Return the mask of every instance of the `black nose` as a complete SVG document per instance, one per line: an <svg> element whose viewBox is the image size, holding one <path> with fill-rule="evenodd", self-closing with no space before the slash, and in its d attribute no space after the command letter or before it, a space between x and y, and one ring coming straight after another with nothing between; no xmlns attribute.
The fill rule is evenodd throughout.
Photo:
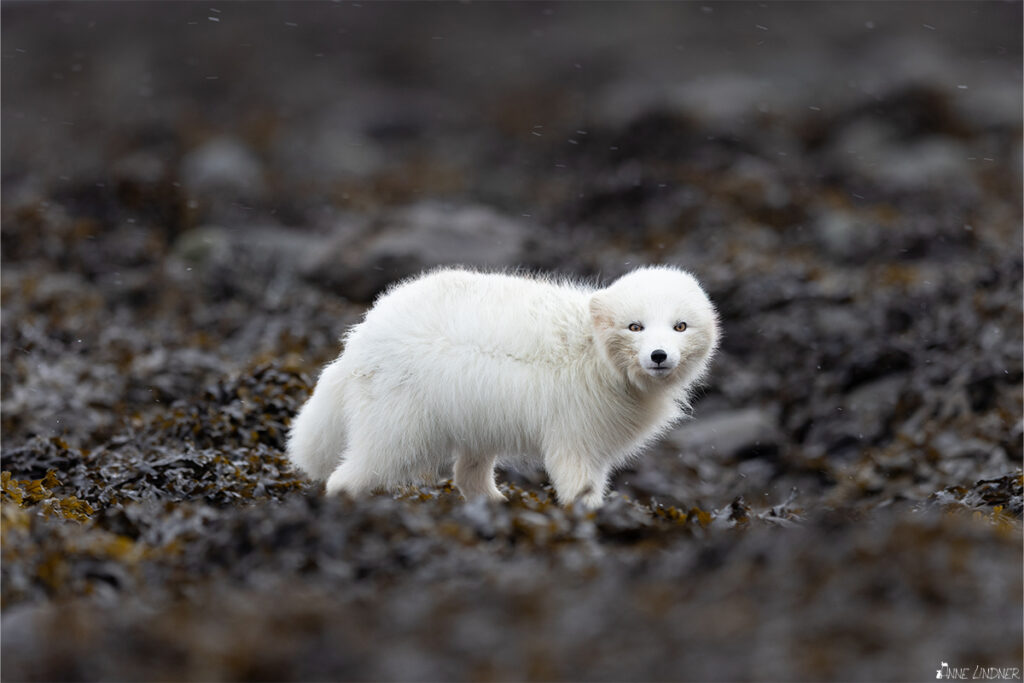
<svg viewBox="0 0 1024 683"><path fill-rule="evenodd" d="M659 364L663 362L667 358L667 354L664 350L658 349L651 352L651 358L654 362Z"/></svg>

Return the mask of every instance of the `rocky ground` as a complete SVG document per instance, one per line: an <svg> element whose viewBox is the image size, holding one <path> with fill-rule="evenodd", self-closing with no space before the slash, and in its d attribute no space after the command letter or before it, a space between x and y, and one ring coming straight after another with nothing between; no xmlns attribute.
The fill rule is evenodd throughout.
<svg viewBox="0 0 1024 683"><path fill-rule="evenodd" d="M941 666L1022 668L1022 470L1021 7L1020 3L796 4L5 3L2 7L2 673L4 680L553 680L919 680ZM542 269L607 281L639 262L679 263L701 278L723 317L724 344L691 419L615 480L608 504L594 515L556 507L543 472L500 472L508 505L464 504L447 484L361 500L327 499L288 467L282 452L287 426L344 331L388 282L432 265L453 262Z"/></svg>

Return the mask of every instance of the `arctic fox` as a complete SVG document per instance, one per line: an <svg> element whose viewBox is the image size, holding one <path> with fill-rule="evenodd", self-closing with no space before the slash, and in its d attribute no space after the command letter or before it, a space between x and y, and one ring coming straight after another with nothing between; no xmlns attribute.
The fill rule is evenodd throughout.
<svg viewBox="0 0 1024 683"><path fill-rule="evenodd" d="M494 483L494 469L497 459L516 458L543 464L561 504L601 505L610 473L680 418L691 388L705 373L719 337L716 310L694 277L674 267L645 267L630 272L603 289L541 277L442 268L392 286L347 334L343 354L324 368L313 393L295 419L289 434L288 454L292 463L316 479L325 480L327 493L359 493L453 475L455 484L466 498L505 499Z"/></svg>

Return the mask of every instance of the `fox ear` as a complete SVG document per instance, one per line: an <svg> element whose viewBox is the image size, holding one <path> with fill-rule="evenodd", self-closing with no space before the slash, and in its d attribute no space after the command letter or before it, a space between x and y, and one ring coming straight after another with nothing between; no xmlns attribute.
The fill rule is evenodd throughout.
<svg viewBox="0 0 1024 683"><path fill-rule="evenodd" d="M614 327L614 319L611 313L611 310L602 292L596 292L591 297L589 301L589 309L593 326L597 329L608 329Z"/></svg>

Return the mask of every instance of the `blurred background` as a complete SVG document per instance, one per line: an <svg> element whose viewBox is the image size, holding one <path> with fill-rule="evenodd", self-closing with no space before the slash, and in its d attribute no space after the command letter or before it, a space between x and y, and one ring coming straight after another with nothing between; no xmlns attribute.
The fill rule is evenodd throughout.
<svg viewBox="0 0 1024 683"><path fill-rule="evenodd" d="M3 616L4 679L220 678L493 679L917 679L941 665L1021 665L1022 252L1022 6L1020 2L752 3L5 2L0 9L0 218L2 222L2 431L4 483ZM425 486L414 500L321 501L282 459L283 434L323 363L337 355L340 337L388 283L434 264L547 270L604 282L641 263L674 263L704 282L723 319L724 344L691 420L615 480L616 502L595 519L551 508L543 473L502 472L511 505L463 511L450 491Z"/></svg>

